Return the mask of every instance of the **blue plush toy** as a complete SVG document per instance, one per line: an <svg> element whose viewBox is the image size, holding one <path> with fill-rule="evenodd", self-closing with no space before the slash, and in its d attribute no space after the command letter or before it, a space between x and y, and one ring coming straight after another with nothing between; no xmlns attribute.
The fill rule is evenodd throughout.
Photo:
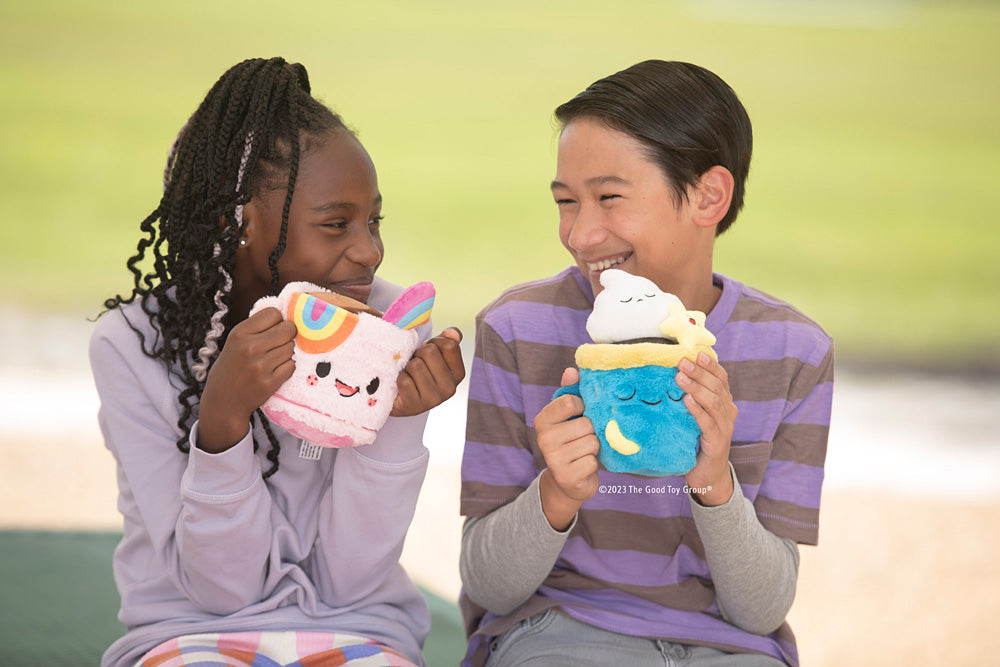
<svg viewBox="0 0 1000 667"><path fill-rule="evenodd" d="M601 275L603 289L596 299L594 311L588 320L587 329L595 343L579 346L575 359L580 370L580 382L557 390L555 396L571 393L582 397L585 407L584 415L591 420L601 444L599 458L607 470L651 476L684 475L695 465L701 430L682 402L685 393L676 383L677 364L684 358L695 360L700 351L716 357L711 347L716 338L704 327L705 315L698 311L689 311L672 295L662 292L651 281L611 268Z"/></svg>

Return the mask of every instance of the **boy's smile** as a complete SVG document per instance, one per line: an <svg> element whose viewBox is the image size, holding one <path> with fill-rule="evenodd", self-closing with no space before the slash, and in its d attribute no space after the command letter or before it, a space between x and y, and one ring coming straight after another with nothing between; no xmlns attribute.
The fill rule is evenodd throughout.
<svg viewBox="0 0 1000 667"><path fill-rule="evenodd" d="M552 192L559 209L559 237L589 280L596 294L601 291L600 276L603 271L613 267L650 279L664 291L680 295L691 292L692 285L711 280L711 250L714 238L713 230L695 223L690 198L678 202L661 169L647 158L644 148L638 141L595 120L584 117L569 123L560 135L556 177L552 184Z"/></svg>

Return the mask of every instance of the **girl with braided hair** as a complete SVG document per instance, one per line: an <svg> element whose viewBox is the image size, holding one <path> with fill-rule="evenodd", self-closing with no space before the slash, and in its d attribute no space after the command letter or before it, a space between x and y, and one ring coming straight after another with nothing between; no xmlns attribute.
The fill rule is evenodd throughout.
<svg viewBox="0 0 1000 667"><path fill-rule="evenodd" d="M398 562L428 461L422 438L427 411L450 397L465 375L456 328L430 338L429 323L417 329L424 342L401 373L393 411L374 443L363 448L327 449L317 459L293 436L267 421L259 407L292 374L295 327L272 308L248 315L254 302L292 281L309 281L383 311L403 290L375 276L385 251L379 233L382 204L375 169L364 147L336 114L312 97L305 67L276 58L245 60L223 74L181 130L168 155L162 200L141 225L143 235L127 265L133 276L131 294L109 298L89 348L101 404L100 422L107 446L116 459L125 536L115 553L114 567L127 633L104 653L103 666L207 664L418 665L430 621L425 601Z"/></svg>

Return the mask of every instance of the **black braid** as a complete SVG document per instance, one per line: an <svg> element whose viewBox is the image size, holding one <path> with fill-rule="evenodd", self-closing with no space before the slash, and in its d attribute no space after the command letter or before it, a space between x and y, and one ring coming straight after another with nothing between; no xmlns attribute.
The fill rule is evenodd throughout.
<svg viewBox="0 0 1000 667"><path fill-rule="evenodd" d="M212 324L216 294L221 292L227 307L231 299L221 269L232 276L241 230L235 210L266 189L287 188L278 245L269 257L273 294L281 288L276 265L285 248L289 213L301 156L300 143L346 128L340 117L312 96L306 68L279 58L246 60L232 67L216 82L181 131L168 158L162 198L156 208L142 221L136 253L125 262L134 280L130 295L109 297L103 304L107 311L137 300L156 331L150 342L139 332L145 355L162 361L183 387L178 398L181 410L177 425L183 435L176 441L180 451L187 452L190 429L204 384L196 379L192 368ZM267 455L272 464L264 478L277 472L279 445L268 422L257 410L271 448ZM242 184L238 187L240 164L245 160Z"/></svg>

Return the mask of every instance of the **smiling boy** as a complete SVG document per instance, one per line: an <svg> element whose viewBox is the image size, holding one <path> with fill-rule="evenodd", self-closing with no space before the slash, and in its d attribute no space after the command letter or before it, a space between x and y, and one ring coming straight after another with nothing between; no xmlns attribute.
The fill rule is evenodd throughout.
<svg viewBox="0 0 1000 667"><path fill-rule="evenodd" d="M511 288L478 316L463 467L462 512L467 516L462 547L463 610L470 639L466 664L513 665L540 659L547 665L620 664L759 665L798 664L794 638L784 620L795 594L799 543L815 544L832 391L833 347L823 330L789 305L713 271L714 239L732 224L741 208L752 148L750 120L732 89L711 72L687 63L648 61L598 81L555 112L562 125L553 195L559 210L559 236L575 264L555 277ZM696 465L683 477L650 478L601 470L597 460L599 442L577 396L551 397L555 389L578 379L572 357L577 346L591 342L584 328L604 271L613 267L648 279L693 310L705 311L719 361L705 355L681 364L676 382L687 393L683 400L702 432Z"/></svg>

